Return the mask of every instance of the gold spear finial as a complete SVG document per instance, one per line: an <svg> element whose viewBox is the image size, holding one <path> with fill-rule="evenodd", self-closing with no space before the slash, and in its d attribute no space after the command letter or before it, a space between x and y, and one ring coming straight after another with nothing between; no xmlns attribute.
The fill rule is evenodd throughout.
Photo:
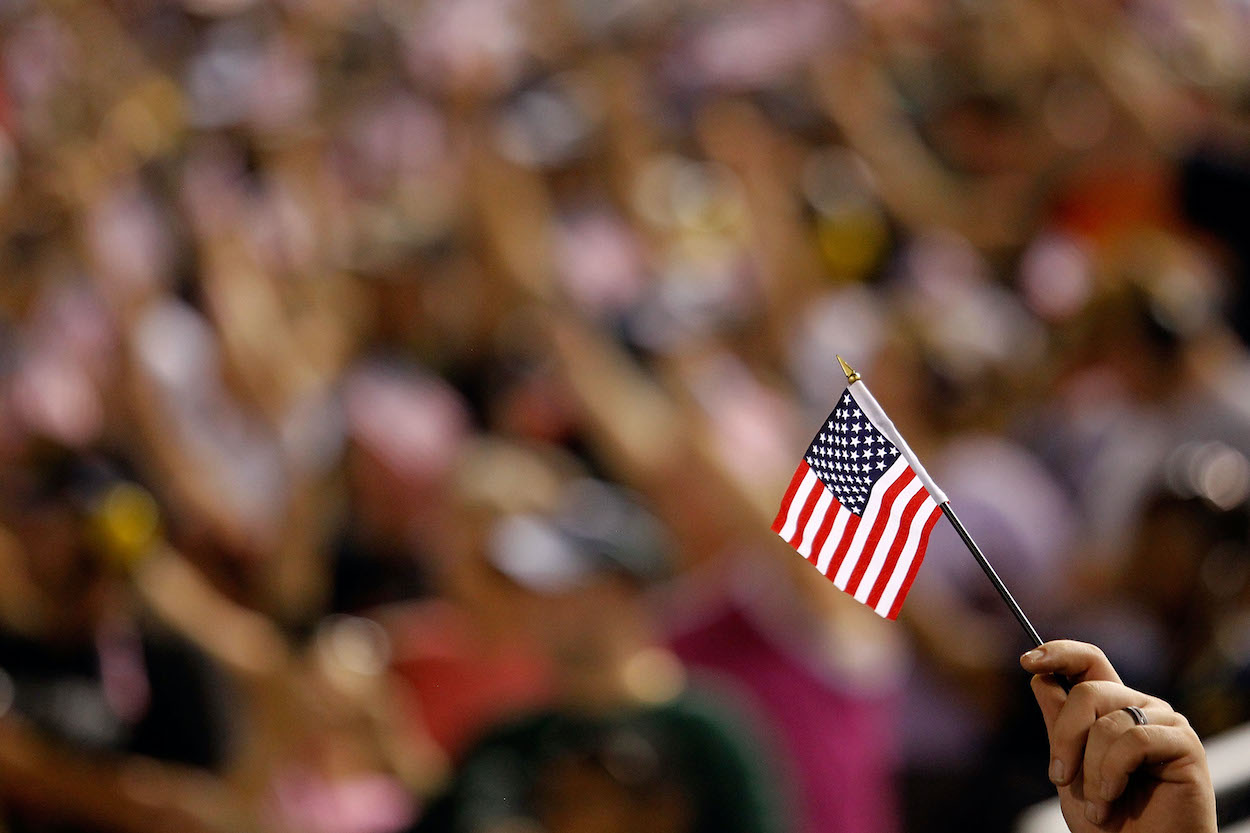
<svg viewBox="0 0 1250 833"><path fill-rule="evenodd" d="M849 366L845 360L838 354L836 357L842 369L848 380L848 384L852 384L858 381L862 378L859 373Z"/></svg>

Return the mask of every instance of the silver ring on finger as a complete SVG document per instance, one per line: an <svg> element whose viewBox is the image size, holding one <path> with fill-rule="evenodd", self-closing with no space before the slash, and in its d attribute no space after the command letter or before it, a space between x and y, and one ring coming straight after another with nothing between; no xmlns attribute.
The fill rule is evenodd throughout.
<svg viewBox="0 0 1250 833"><path fill-rule="evenodd" d="M1147 725L1149 721L1141 708L1133 705L1124 706L1122 710L1130 715L1135 725L1140 726Z"/></svg>

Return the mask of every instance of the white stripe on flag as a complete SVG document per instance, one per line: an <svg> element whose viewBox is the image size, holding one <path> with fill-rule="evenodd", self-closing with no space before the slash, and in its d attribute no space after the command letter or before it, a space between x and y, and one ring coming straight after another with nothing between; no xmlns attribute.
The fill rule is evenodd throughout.
<svg viewBox="0 0 1250 833"><path fill-rule="evenodd" d="M879 513L884 496L894 482L908 471L908 465L906 460L901 454L873 487L868 504L863 512L857 528L855 537L833 581L839 589L846 590L849 579L860 559L871 556L861 552Z"/></svg>
<svg viewBox="0 0 1250 833"><path fill-rule="evenodd" d="M902 552L891 576L875 608L876 613L887 617L895 600L917 554L920 536L935 511L939 511L938 506L931 497L927 497L916 514Z"/></svg>
<svg viewBox="0 0 1250 833"><path fill-rule="evenodd" d="M826 574L833 556L843 536L849 519L853 514L839 504L835 519L829 535L823 545L815 565L821 574Z"/></svg>
<svg viewBox="0 0 1250 833"><path fill-rule="evenodd" d="M815 473L809 469L805 475L789 506L785 524L778 534L784 540L789 541L793 536L796 530L798 521L812 488L821 485Z"/></svg>
<svg viewBox="0 0 1250 833"><path fill-rule="evenodd" d="M805 558L809 556L815 538L830 506L834 499L832 493L821 483L821 493L805 529L803 539L797 549L798 553Z"/></svg>
<svg viewBox="0 0 1250 833"><path fill-rule="evenodd" d="M867 602L886 559L900 531L902 516L908 503L917 492L925 487L919 478L913 478L902 490L894 500L887 525L875 548L867 568L854 595L855 599L863 603Z"/></svg>

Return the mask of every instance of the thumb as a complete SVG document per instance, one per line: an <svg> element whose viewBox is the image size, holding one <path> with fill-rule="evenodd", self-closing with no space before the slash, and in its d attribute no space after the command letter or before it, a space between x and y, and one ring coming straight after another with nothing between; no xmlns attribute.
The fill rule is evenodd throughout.
<svg viewBox="0 0 1250 833"><path fill-rule="evenodd" d="M1054 675L1062 674L1073 682L1093 680L1120 682L1120 678L1102 651L1096 645L1069 640L1056 640L1042 645L1024 654L1020 659L1022 667L1035 675L1032 679L1031 686L1040 708L1049 735L1060 710L1067 699L1066 692Z"/></svg>

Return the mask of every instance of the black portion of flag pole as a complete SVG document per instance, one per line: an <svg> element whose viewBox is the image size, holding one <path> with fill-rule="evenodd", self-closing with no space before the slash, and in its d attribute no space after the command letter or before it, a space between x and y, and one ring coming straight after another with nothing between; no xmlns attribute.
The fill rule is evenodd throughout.
<svg viewBox="0 0 1250 833"><path fill-rule="evenodd" d="M941 504L942 510L998 593L1032 641L1036 648L1044 643L1038 633L963 525L950 506L949 501Z"/></svg>
<svg viewBox="0 0 1250 833"><path fill-rule="evenodd" d="M979 548L950 506L948 501L941 504L942 511L954 527L962 540L1033 643L1034 647L1042 646L1043 642L1038 633ZM1067 692L1071 692L1072 682L1063 675L1053 674L1053 679Z"/></svg>

